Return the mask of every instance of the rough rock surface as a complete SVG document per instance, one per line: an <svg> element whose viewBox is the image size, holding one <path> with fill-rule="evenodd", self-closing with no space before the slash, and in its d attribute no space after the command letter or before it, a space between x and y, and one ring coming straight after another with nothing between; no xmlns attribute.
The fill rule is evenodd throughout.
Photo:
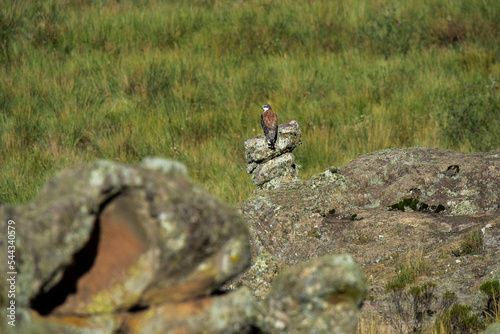
<svg viewBox="0 0 500 334"><path fill-rule="evenodd" d="M365 283L363 273L350 255L330 255L301 263L276 278L268 295L265 302L268 306L269 312L266 317L274 332L279 333L355 333L359 310L365 294Z"/></svg>
<svg viewBox="0 0 500 334"><path fill-rule="evenodd" d="M0 228L6 232L11 223L16 230L15 247L15 281L16 297L7 297L11 286L8 280L0 280L0 333L7 333L218 333L281 332L265 315L287 315L291 319L296 306L310 305L319 306L318 312L311 312L311 326L325 322L322 331L326 333L332 328L343 328L341 324L323 318L331 315L327 309L347 310L345 314L355 321L359 312L358 297L366 292L363 277L357 274L344 278L338 276L347 266L352 272L360 273L359 267L350 259L338 259L334 256L296 268L282 279L269 303L258 303L247 287L222 294L219 287L249 266L251 256L248 226L235 209L219 201L186 179L184 166L176 162L148 158L135 167L105 161L99 161L62 172L48 183L31 203L18 207L0 206ZM0 256L6 260L8 240L7 234L0 234ZM287 309L273 310L279 296L286 296ZM304 319L300 324L286 323L289 328L308 325L309 319ZM16 306L14 312L6 308L13 300ZM288 281L295 286L288 294L286 287ZM7 324L14 317L15 327ZM353 294L348 299L336 297ZM335 283L328 277L336 277Z"/></svg>
<svg viewBox="0 0 500 334"><path fill-rule="evenodd" d="M229 286L249 286L258 300L264 300L273 280L286 268L309 259L328 254L351 254L361 266L368 280L369 291L362 312L362 320L380 318L382 323L389 324L394 312L390 294L386 290L386 283L394 281L403 268L421 265L415 284L433 283L437 285L435 295L439 297L447 289L457 295L457 302L472 305L474 311L481 312L484 296L477 290L482 282L500 279L500 154L500 150L480 153L465 153L429 148L405 148L384 150L365 155L340 168L332 167L310 179L281 185L273 189L256 189L253 194L240 208L250 227L254 264L247 272L233 281ZM480 234L484 250L478 255L465 253L462 249L468 235L475 231ZM258 275L256 267L260 258L273 265L274 270ZM259 287L253 289L255 277L260 279Z"/></svg>
<svg viewBox="0 0 500 334"><path fill-rule="evenodd" d="M265 138L262 134L255 138L245 141L245 158L248 163L246 170L248 174L252 174L252 180L256 186L261 186L265 185L265 188L275 187L281 183L286 183L292 180L298 180L298 174L301 166L295 164L292 150L301 144L301 133L297 121L293 120L285 124L279 125L278 132L278 139L275 146L275 150L269 149Z"/></svg>

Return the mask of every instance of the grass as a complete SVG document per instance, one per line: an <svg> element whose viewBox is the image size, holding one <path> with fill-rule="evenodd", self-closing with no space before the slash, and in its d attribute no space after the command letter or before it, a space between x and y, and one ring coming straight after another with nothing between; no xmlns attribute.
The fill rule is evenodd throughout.
<svg viewBox="0 0 500 334"><path fill-rule="evenodd" d="M24 203L30 200L48 178L58 170L96 159L106 159L133 164L148 156L161 156L178 160L187 165L191 177L216 195L233 204L243 201L254 188L245 170L243 141L260 134L260 105L270 103L282 123L296 118L302 128L303 145L294 151L297 163L303 166L302 177L307 178L333 165L342 165L362 154L389 147L427 146L469 151L500 148L499 121L497 117L500 107L497 82L500 78L500 2L493 0L471 3L455 0L421 2L414 0L405 3L358 0L348 3L326 1L294 2L263 0L240 2L210 0L185 2L173 1L21 1L7 0L0 13L0 203ZM448 103L450 99L468 102L467 109ZM463 94L468 84L474 87L472 97Z"/></svg>
<svg viewBox="0 0 500 334"><path fill-rule="evenodd" d="M483 236L480 230L478 228L477 230L473 230L464 236L464 240L463 240L461 245L462 247L462 253L467 254L475 255L479 255L482 254L483 250Z"/></svg>
<svg viewBox="0 0 500 334"><path fill-rule="evenodd" d="M462 255L482 255L484 244L483 235L480 229L473 229L464 235L460 244L460 247L452 250L452 255L458 257Z"/></svg>
<svg viewBox="0 0 500 334"><path fill-rule="evenodd" d="M454 292L446 290L438 297L436 284L430 282L405 288L405 284L393 282L386 284L387 291L390 295L389 307L391 311L391 318L383 319L379 314L371 313L363 315L358 323L357 333L411 333L409 332L434 334L449 333L477 333L494 323L498 323L500 310L498 302L500 289L498 280L484 282L478 289L486 296L482 302L482 310L474 313L470 305L459 304L457 296Z"/></svg>
<svg viewBox="0 0 500 334"><path fill-rule="evenodd" d="M485 324L478 314L471 313L471 306L467 305L458 304L454 304L451 308L440 316L436 323L440 325L438 333L477 333L485 329Z"/></svg>
<svg viewBox="0 0 500 334"><path fill-rule="evenodd" d="M480 291L484 293L487 297L486 305L483 312L486 318L494 322L500 322L500 284L499 280L495 280L491 281L487 281L480 285Z"/></svg>
<svg viewBox="0 0 500 334"><path fill-rule="evenodd" d="M409 284L418 282L419 278L423 276L428 275L430 271L430 266L428 262L424 259L424 251L422 247L418 249L410 252L400 260L401 259L397 259L395 265L396 276L394 280L387 282L386 287L386 291L399 290L405 288Z"/></svg>

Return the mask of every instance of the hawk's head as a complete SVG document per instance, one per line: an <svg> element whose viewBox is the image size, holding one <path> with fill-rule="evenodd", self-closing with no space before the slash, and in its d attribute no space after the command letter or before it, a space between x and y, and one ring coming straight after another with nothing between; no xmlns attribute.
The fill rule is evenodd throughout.
<svg viewBox="0 0 500 334"><path fill-rule="evenodd" d="M272 108L271 107L269 104L266 104L262 106L262 108L264 111L264 112Z"/></svg>

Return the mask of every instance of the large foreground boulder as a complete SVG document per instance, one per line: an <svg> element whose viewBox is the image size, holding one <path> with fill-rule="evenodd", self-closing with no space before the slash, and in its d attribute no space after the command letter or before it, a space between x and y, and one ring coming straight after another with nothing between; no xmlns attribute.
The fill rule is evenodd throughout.
<svg viewBox="0 0 500 334"><path fill-rule="evenodd" d="M186 168L176 163L148 158L140 165L134 167L103 161L64 171L46 185L34 201L26 206L8 207L0 214L3 224L8 218L16 223L16 306L18 310L29 309L45 316L58 318L56 322L68 317L108 316L168 303L182 303L210 296L220 285L246 268L250 262L250 255L247 226L235 210L194 185L183 176ZM18 326L28 332L30 318L19 318ZM111 328L120 321L104 321Z"/></svg>

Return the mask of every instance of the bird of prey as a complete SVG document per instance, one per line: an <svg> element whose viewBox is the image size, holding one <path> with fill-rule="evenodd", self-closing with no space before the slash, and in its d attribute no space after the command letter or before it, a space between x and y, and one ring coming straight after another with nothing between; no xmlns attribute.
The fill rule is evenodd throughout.
<svg viewBox="0 0 500 334"><path fill-rule="evenodd" d="M277 115L273 112L271 107L268 103L262 106L263 112L261 116L261 125L264 131L267 141L268 147L273 150L275 150L275 144L277 140L278 132L278 126Z"/></svg>

